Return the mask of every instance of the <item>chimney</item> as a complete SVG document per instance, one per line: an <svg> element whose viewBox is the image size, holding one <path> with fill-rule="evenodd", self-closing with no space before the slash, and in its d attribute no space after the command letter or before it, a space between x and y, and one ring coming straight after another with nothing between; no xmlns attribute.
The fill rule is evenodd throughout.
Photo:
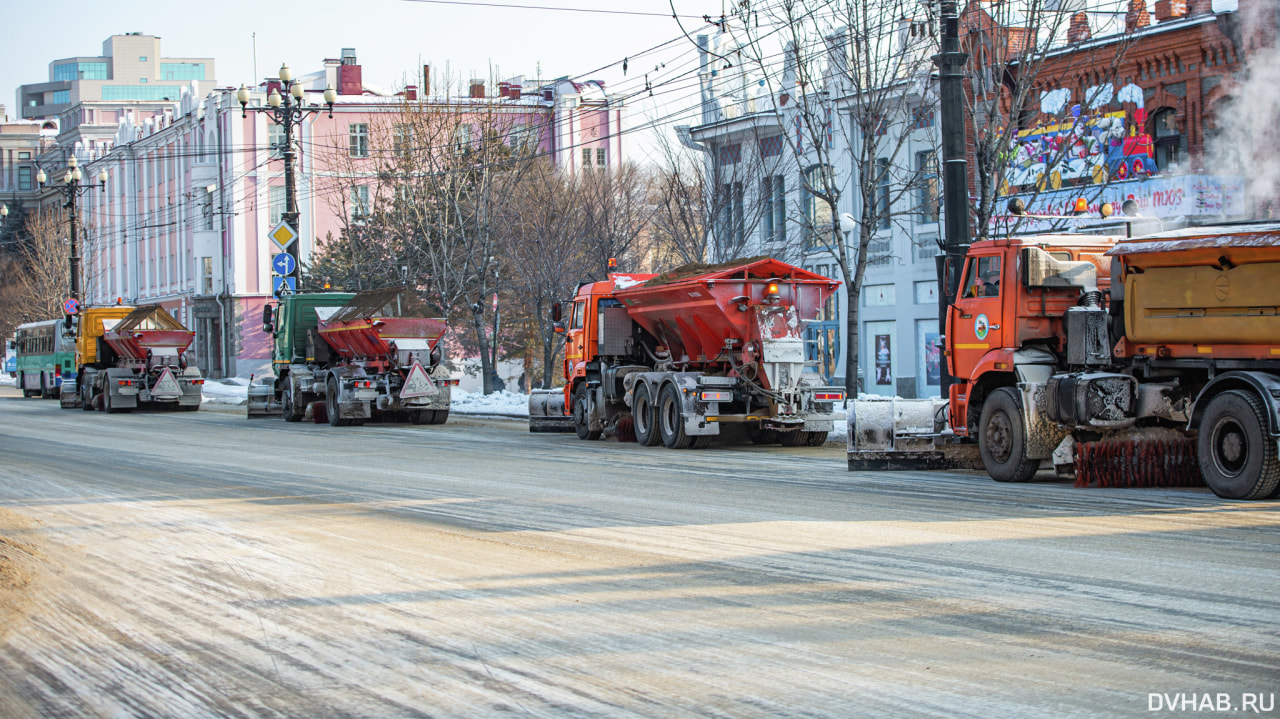
<svg viewBox="0 0 1280 719"><path fill-rule="evenodd" d="M341 52L341 64L338 68L338 76L339 84L336 90L339 95L363 95L362 68L357 62L355 48L343 48Z"/></svg>
<svg viewBox="0 0 1280 719"><path fill-rule="evenodd" d="M1212 0L1186 0L1186 16L1189 17L1208 14L1212 14Z"/></svg>
<svg viewBox="0 0 1280 719"><path fill-rule="evenodd" d="M1067 33L1067 42L1073 44L1089 40L1091 36L1091 31L1088 22L1087 14L1083 12L1078 12L1071 17L1070 24Z"/></svg>
<svg viewBox="0 0 1280 719"><path fill-rule="evenodd" d="M430 97L430 65L423 65L423 80L422 91L423 97Z"/></svg>
<svg viewBox="0 0 1280 719"><path fill-rule="evenodd" d="M326 87L331 87L336 90L340 84L338 78L338 69L341 65L341 60L333 58L326 58L324 61L325 75L325 83Z"/></svg>
<svg viewBox="0 0 1280 719"><path fill-rule="evenodd" d="M510 82L499 82L499 98L506 99L510 97Z"/></svg>
<svg viewBox="0 0 1280 719"><path fill-rule="evenodd" d="M1179 19L1185 16L1187 11L1187 0L1156 0L1155 5L1155 17L1157 23L1162 23L1167 21Z"/></svg>
<svg viewBox="0 0 1280 719"><path fill-rule="evenodd" d="M1146 4L1146 0L1130 0L1128 11L1126 15L1126 32L1131 32L1151 24L1150 17Z"/></svg>
<svg viewBox="0 0 1280 719"><path fill-rule="evenodd" d="M413 101L418 99L418 88L414 85L407 85L404 90L404 95L407 100Z"/></svg>
<svg viewBox="0 0 1280 719"><path fill-rule="evenodd" d="M479 99L485 98L485 81L481 79L472 79L470 83L470 91L469 96L470 98Z"/></svg>

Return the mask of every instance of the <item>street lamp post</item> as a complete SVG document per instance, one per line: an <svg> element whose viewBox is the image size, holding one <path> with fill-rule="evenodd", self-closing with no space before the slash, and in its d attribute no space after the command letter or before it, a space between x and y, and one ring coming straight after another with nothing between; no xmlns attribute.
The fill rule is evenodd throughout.
<svg viewBox="0 0 1280 719"><path fill-rule="evenodd" d="M267 98L268 107L247 108L251 92L242 84L235 96L242 107L242 117L246 117L248 110L266 114L272 121L283 128L284 136L283 160L285 177L286 199L285 211L282 217L298 235L299 239L286 251L294 257L293 269L289 276L297 277L300 270L299 246L300 242L299 212L297 206L294 167L293 129L306 117L319 111L320 107L315 105L307 106L303 86L294 81L293 75L287 64L283 64L278 75L285 93L273 88ZM329 117L333 118L333 107L338 94L328 85L323 95Z"/></svg>
<svg viewBox="0 0 1280 719"><path fill-rule="evenodd" d="M66 196L63 207L69 211L70 253L69 259L70 281L69 294L78 304L81 300L80 285L80 262L78 238L80 233L77 203L78 198L92 190L104 188L109 175L104 168L97 176L97 184L81 184L83 175L74 154L68 158L67 169L64 175L62 184L55 187ZM37 182L43 186L49 179L42 168L37 174ZM71 313L66 313L66 323L69 328L71 321Z"/></svg>

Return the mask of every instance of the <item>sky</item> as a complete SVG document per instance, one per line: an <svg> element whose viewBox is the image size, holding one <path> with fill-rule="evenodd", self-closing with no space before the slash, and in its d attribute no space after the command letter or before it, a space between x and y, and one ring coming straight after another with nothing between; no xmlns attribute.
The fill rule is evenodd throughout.
<svg viewBox="0 0 1280 719"><path fill-rule="evenodd" d="M446 74L462 84L472 77L504 79L514 76L605 80L608 92L636 93L628 105L628 125L642 132L647 124L692 124L697 56L694 36L715 31L701 20L704 14L719 16L726 0L481 0L461 4L415 0L313 0L288 5L244 0L223 0L198 5L186 2L157 3L152 0L46 0L11 4L5 11L6 37L0 48L0 98L12 120L16 115L16 92L18 85L48 81L50 61L67 57L100 55L103 41L110 35L137 32L159 36L164 57L214 57L219 87L254 84L255 38L257 79L275 75L283 61L298 75L319 70L325 57L339 58L342 48L355 48L365 82L393 91L411 83L421 64L432 64L433 87ZM656 90L651 100L644 89L646 72ZM671 17L673 3L684 29ZM683 119L670 115L684 109Z"/></svg>

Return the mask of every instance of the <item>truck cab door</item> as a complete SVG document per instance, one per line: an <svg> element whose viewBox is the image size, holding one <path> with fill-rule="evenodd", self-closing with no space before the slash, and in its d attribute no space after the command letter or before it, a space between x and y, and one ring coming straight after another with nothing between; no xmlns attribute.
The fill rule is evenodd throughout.
<svg viewBox="0 0 1280 719"><path fill-rule="evenodd" d="M957 300L949 310L947 336L951 352L949 364L952 375L965 380L971 379L976 366L988 351L1003 348L1003 329L1002 294L1008 294L1008 284L1002 255L998 253L973 255L967 259Z"/></svg>
<svg viewBox="0 0 1280 719"><path fill-rule="evenodd" d="M573 302L566 333L565 357L566 361L566 380L571 381L578 366L586 360L585 349L586 333L584 327L584 320L586 312L586 300L578 299Z"/></svg>

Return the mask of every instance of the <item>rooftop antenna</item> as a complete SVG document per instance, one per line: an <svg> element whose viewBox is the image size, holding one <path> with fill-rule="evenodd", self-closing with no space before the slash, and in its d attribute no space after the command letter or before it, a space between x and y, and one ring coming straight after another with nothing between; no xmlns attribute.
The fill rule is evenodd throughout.
<svg viewBox="0 0 1280 719"><path fill-rule="evenodd" d="M256 32L252 32L253 59L253 78L256 84L260 79L258 75L257 63L256 40Z"/></svg>

